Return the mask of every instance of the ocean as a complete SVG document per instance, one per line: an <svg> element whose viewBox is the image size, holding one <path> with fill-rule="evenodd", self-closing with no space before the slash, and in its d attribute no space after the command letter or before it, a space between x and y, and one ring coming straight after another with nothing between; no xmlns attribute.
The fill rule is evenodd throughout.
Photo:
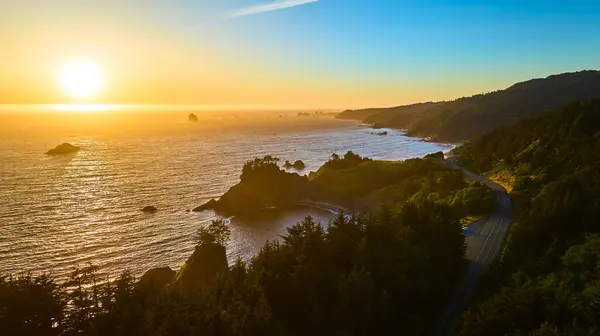
<svg viewBox="0 0 600 336"><path fill-rule="evenodd" d="M92 111L43 107L3 106L0 110L0 274L48 273L62 280L75 268L92 264L99 266L102 273L115 276L127 269L137 276L154 267L169 266L176 270L193 252L195 231L218 217L214 212L193 213L189 210L221 195L238 182L243 164L248 160L269 154L290 161L303 160L307 167L301 174L316 170L334 153L342 154L350 150L373 159L402 160L452 148L448 145L425 142L406 136L399 130L374 130L353 121L336 120L331 116L297 116L298 111L215 111L184 109L107 108ZM267 240L277 239L290 226L310 215L326 225L332 213L321 208L298 207L285 211L267 211L252 218L233 217L226 220L233 233L227 249L230 263L239 258L247 260L257 253ZM75 155L51 157L43 153L64 141L84 148ZM148 205L158 207L158 212L149 215L139 210ZM198 123L187 122L187 114L195 112L200 119ZM388 131L387 137L374 133Z"/></svg>

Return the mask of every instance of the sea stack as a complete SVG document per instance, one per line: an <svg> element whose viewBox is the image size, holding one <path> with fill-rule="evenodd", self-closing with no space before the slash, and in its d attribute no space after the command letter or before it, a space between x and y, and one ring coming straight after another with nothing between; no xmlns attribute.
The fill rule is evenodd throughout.
<svg viewBox="0 0 600 336"><path fill-rule="evenodd" d="M188 117L188 121L191 122L196 123L198 122L198 118L194 113L190 113Z"/></svg>
<svg viewBox="0 0 600 336"><path fill-rule="evenodd" d="M293 165L293 167L297 170L304 170L306 166L305 167L305 163L301 160L297 160Z"/></svg>
<svg viewBox="0 0 600 336"><path fill-rule="evenodd" d="M171 286L181 294L200 291L209 292L215 288L218 283L218 279L227 272L228 266L225 247L213 243L196 246L194 253L188 259L175 276L175 280Z"/></svg>
<svg viewBox="0 0 600 336"><path fill-rule="evenodd" d="M46 152L47 155L62 155L66 154L77 153L81 148L77 146L72 145L68 143L64 143L60 145L59 145L52 149Z"/></svg>

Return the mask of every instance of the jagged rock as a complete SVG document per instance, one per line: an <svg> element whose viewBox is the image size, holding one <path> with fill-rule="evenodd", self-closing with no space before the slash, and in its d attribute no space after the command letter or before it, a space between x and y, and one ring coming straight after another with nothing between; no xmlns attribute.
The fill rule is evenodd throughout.
<svg viewBox="0 0 600 336"><path fill-rule="evenodd" d="M294 164L290 163L290 161L286 160L284 164L283 165L283 166L285 169L289 169L293 167L293 165Z"/></svg>
<svg viewBox="0 0 600 336"><path fill-rule="evenodd" d="M138 283L138 287L148 290L156 290L161 289L168 285L172 283L177 273L168 267L162 267L160 268L154 268L146 271L140 279Z"/></svg>
<svg viewBox="0 0 600 336"><path fill-rule="evenodd" d="M206 203L200 206L193 209L192 211L195 212L200 212L208 210L214 210L215 206L217 205L217 201L215 199L211 199Z"/></svg>
<svg viewBox="0 0 600 336"><path fill-rule="evenodd" d="M172 287L181 292L194 292L199 290L207 292L213 289L219 276L227 272L228 266L225 247L212 243L197 246L194 252L180 269L176 276Z"/></svg>
<svg viewBox="0 0 600 336"><path fill-rule="evenodd" d="M152 206L147 206L145 207L141 210L142 212L151 213L158 211L158 209L156 207Z"/></svg>
<svg viewBox="0 0 600 336"><path fill-rule="evenodd" d="M74 153L78 152L81 148L77 146L72 145L68 143L64 143L60 145L59 145L52 149L46 152L47 155L62 155L67 154Z"/></svg>
<svg viewBox="0 0 600 336"><path fill-rule="evenodd" d="M194 113L190 113L192 114L189 114L188 119L189 122L198 122L199 119L198 118Z"/></svg>

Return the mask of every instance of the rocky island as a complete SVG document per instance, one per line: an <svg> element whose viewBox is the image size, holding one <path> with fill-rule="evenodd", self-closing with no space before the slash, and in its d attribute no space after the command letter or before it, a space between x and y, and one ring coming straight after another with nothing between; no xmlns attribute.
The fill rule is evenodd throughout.
<svg viewBox="0 0 600 336"><path fill-rule="evenodd" d="M283 165L283 168L287 169L291 169L302 170L306 168L306 166L302 160L298 160L293 163L293 164L289 161L287 159Z"/></svg>
<svg viewBox="0 0 600 336"><path fill-rule="evenodd" d="M60 155L76 153L81 150L81 148L68 143L64 143L60 145L59 145L52 149L46 152L47 155L52 155L52 156L56 155Z"/></svg>
<svg viewBox="0 0 600 336"><path fill-rule="evenodd" d="M307 199L309 196L309 182L307 176L302 176L296 173L289 173L279 168L278 163L279 159L269 155L262 158L257 158L246 163L242 170L241 181L232 187L217 200L211 200L207 203L195 209L195 211L213 210L220 213L229 214L239 214L252 212L271 207L278 207L292 205L300 199Z"/></svg>
<svg viewBox="0 0 600 336"><path fill-rule="evenodd" d="M298 160L294 162L293 167L293 168L297 170L301 170L305 169L306 165L305 164L302 160Z"/></svg>
<svg viewBox="0 0 600 336"><path fill-rule="evenodd" d="M193 113L190 113L188 117L188 122L190 122L197 123L199 120L197 116Z"/></svg>

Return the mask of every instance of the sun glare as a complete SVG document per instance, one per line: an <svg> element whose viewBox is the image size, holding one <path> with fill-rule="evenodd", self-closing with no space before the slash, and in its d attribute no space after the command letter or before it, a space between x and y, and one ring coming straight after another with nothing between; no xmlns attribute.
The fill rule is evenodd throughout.
<svg viewBox="0 0 600 336"><path fill-rule="evenodd" d="M63 91L72 98L77 99L88 99L93 97L99 93L102 89L103 83L103 75L99 66L93 62L85 61L72 61L62 66L58 74L58 80Z"/></svg>

